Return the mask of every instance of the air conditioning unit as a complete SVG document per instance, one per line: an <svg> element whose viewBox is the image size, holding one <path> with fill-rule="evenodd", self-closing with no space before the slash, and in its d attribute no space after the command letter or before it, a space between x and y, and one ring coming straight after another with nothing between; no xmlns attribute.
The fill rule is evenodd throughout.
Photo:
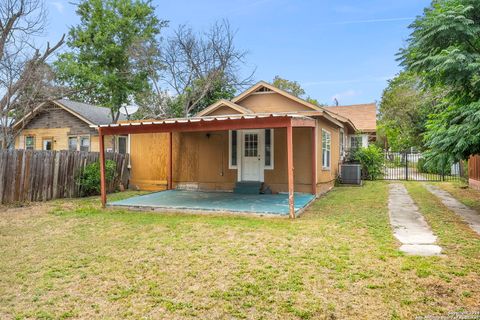
<svg viewBox="0 0 480 320"><path fill-rule="evenodd" d="M361 165L359 164L341 164L340 169L340 177L341 183L346 184L352 184L361 185Z"/></svg>

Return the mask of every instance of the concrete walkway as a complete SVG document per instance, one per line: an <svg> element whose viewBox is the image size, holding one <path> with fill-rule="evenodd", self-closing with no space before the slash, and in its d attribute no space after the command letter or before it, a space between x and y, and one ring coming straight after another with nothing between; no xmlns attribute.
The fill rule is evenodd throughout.
<svg viewBox="0 0 480 320"><path fill-rule="evenodd" d="M390 221L393 227L394 235L402 244L400 250L408 254L425 256L440 255L442 248L435 244L437 239L421 214L413 200L408 193L404 185L400 183L394 183L390 185L389 202L388 202Z"/></svg>
<svg viewBox="0 0 480 320"><path fill-rule="evenodd" d="M476 232L480 235L480 214L476 211L466 206L453 197L451 194L443 190L436 186L425 184L427 190L439 198L444 205L449 209L454 212L458 215Z"/></svg>

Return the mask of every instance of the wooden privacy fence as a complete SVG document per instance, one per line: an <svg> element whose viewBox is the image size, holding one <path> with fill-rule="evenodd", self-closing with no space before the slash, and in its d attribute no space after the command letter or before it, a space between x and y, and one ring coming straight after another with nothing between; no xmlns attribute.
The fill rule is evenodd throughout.
<svg viewBox="0 0 480 320"><path fill-rule="evenodd" d="M480 155L472 155L469 160L468 162L469 174L469 178L475 180L480 181Z"/></svg>
<svg viewBox="0 0 480 320"><path fill-rule="evenodd" d="M0 150L0 203L6 203L36 201L43 201L58 198L80 197L82 193L77 178L88 164L99 160L99 152L59 151L8 150ZM110 192L118 188L121 184L126 187L129 179L128 156L116 153L106 153L106 160L113 160L116 164L116 173L115 178L107 187Z"/></svg>

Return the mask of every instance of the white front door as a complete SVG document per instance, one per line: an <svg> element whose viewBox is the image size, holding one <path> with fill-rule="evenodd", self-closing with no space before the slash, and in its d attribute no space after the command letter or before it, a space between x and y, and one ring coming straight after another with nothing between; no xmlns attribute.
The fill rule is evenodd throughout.
<svg viewBox="0 0 480 320"><path fill-rule="evenodd" d="M262 130L242 130L242 139L241 150L242 154L241 165L242 165L241 172L241 181L263 181L262 147L263 143L263 139Z"/></svg>

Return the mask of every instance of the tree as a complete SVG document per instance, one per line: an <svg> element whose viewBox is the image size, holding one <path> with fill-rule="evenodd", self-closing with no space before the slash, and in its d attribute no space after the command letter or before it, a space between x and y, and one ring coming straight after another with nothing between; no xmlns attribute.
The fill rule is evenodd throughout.
<svg viewBox="0 0 480 320"><path fill-rule="evenodd" d="M132 98L150 89L149 76L149 69L158 53L158 37L162 28L167 25L167 21L158 19L155 15L154 9L150 1L132 0L83 0L78 4L76 13L80 16L80 24L70 29L67 44L71 50L60 55L55 65L60 78L65 84L80 90L73 98L94 104L98 104L111 108L112 120L116 121L119 116L119 110L122 105L129 103Z"/></svg>
<svg viewBox="0 0 480 320"><path fill-rule="evenodd" d="M407 47L400 51L400 59L402 64L406 69L419 75L428 88L438 88L447 92L438 113L432 115L426 126L425 142L431 158L450 158L450 160L466 159L470 154L480 153L480 83L479 79L480 57L480 3L476 0L437 0L432 3L431 7L425 9L423 16L418 17L410 27L412 31Z"/></svg>
<svg viewBox="0 0 480 320"><path fill-rule="evenodd" d="M279 75L275 76L273 80L272 85L293 95L297 97L301 98L310 103L319 106L324 106L324 104L319 103L318 100L314 99L309 96L305 98L303 98L305 94L305 91L297 81L293 81L282 78Z"/></svg>
<svg viewBox="0 0 480 320"><path fill-rule="evenodd" d="M280 89L288 92L293 95L297 97L302 97L305 93L304 89L301 86L297 81L293 81L282 78L279 75L275 76L273 80L272 85Z"/></svg>
<svg viewBox="0 0 480 320"><path fill-rule="evenodd" d="M228 21L215 22L207 32L198 35L190 28L184 25L179 26L172 36L167 39L165 48L162 53L162 66L158 73L163 75L163 79L176 95L172 100L173 106L170 110L176 110L178 115L189 116L193 115L220 98L231 99L237 90L251 84L253 76L253 72L246 77L240 77L240 69L244 65L247 52L236 48L234 41L235 34L232 30Z"/></svg>
<svg viewBox="0 0 480 320"><path fill-rule="evenodd" d="M413 147L423 149L424 145L423 141L426 128L426 123L430 113L434 112L442 97L442 92L435 93L433 90L425 90L420 78L414 74L406 72L402 72L393 79L389 81L388 86L384 91L382 97L379 110L379 133L386 138L389 147L395 151L401 151Z"/></svg>
<svg viewBox="0 0 480 320"><path fill-rule="evenodd" d="M42 2L38 0L9 0L0 2L0 108L1 148L9 147L18 131L13 133L12 127L15 122L42 102L56 97L62 93L54 84L54 75L46 62L52 55L64 42L63 36L53 47L48 42L45 48L38 48L33 45L33 38L44 31L46 18L46 12Z"/></svg>

